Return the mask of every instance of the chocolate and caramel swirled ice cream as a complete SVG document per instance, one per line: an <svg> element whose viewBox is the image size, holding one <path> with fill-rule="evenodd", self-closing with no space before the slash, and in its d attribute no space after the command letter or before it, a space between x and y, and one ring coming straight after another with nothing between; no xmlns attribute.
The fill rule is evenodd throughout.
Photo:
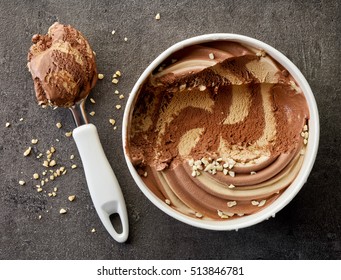
<svg viewBox="0 0 341 280"><path fill-rule="evenodd" d="M33 44L30 48L28 55L28 68L33 78L36 95L39 105L46 105L62 107L71 107L76 103L87 97L91 90L95 85L97 81L97 71L94 54L86 38L77 30L69 25L65 25L55 22L49 29L46 35L35 34L32 39Z"/></svg>
<svg viewBox="0 0 341 280"><path fill-rule="evenodd" d="M156 196L171 207L184 214L198 219L225 220L252 214L268 206L280 196L293 181L298 173L302 164L308 137L308 127L309 111L305 97L294 79L285 68L263 51L231 41L215 41L185 48L173 54L149 76L139 90L129 124L126 150L131 161L147 186Z"/></svg>

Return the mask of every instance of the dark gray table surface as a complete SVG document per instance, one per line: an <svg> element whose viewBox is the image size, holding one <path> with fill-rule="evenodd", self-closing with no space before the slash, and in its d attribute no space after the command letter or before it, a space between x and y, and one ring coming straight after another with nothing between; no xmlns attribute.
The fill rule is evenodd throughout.
<svg viewBox="0 0 341 280"><path fill-rule="evenodd" d="M56 0L50 1L10 1L0 0L0 120L0 160L0 259L341 259L341 186L340 141L341 107L340 37L341 7L339 1L214 1L79 1ZM289 57L299 68L308 80L316 98L320 114L321 128L320 146L316 162L307 183L288 206L271 219L249 228L228 232L216 232L195 228L179 222L160 211L142 194L130 175L124 159L121 138L121 129L123 110L114 109L116 104L125 104L129 93L139 76L152 60L169 46L188 37L215 32L237 33L257 38L275 47ZM88 39L96 53L99 72L105 74L104 80L98 82L91 94L97 104L86 102L87 111L95 111L96 115L89 119L97 126L104 149L121 185L127 204L130 221L130 236L126 244L119 244L110 237L102 225L91 202L78 152L73 139L65 137L64 133L75 128L70 114L66 109L44 110L36 105L32 81L26 66L26 58L33 33L46 33L49 26L56 21L72 25L80 30ZM51 146L55 146L57 163L67 166L69 173L44 186L46 192L37 193L31 174L45 170L33 154L38 151L43 152ZM39 142L30 156L24 158L23 153L30 144L32 138L38 138ZM110 77L117 70L121 70L122 76L117 86L112 84ZM116 119L118 128L115 132L108 121L109 117ZM114 94L115 88L124 94L126 99L121 100ZM49 197L48 193L58 186L57 197ZM58 214L61 207L68 208L68 213L63 215ZM76 195L75 202L68 202L67 197L72 194ZM78 169L70 170L71 162L78 165ZM18 184L20 179L27 181L25 187ZM60 121L64 126L58 130L55 124ZM154 16L161 13L161 19L157 22ZM68 159L72 153L76 156L74 160ZM5 122L11 122L10 127L5 127Z"/></svg>

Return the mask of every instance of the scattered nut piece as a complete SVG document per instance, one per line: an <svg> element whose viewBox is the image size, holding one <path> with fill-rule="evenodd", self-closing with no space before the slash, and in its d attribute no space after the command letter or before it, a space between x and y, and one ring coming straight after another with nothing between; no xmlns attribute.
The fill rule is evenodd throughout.
<svg viewBox="0 0 341 280"><path fill-rule="evenodd" d="M112 30L111 34L114 35L116 31L114 30Z"/></svg>
<svg viewBox="0 0 341 280"><path fill-rule="evenodd" d="M308 131L308 127L309 126L305 125L304 124L303 131Z"/></svg>
<svg viewBox="0 0 341 280"><path fill-rule="evenodd" d="M199 91L203 91L206 90L206 86L204 85L200 85L199 87Z"/></svg>
<svg viewBox="0 0 341 280"><path fill-rule="evenodd" d="M38 173L34 173L33 176L33 178L37 180L38 178L39 180L39 174Z"/></svg>
<svg viewBox="0 0 341 280"><path fill-rule="evenodd" d="M129 39L126 37L125 36L124 41L127 41Z"/></svg>
<svg viewBox="0 0 341 280"><path fill-rule="evenodd" d="M116 91L113 93L118 94L119 94L119 91L118 90L114 90Z"/></svg>
<svg viewBox="0 0 341 280"><path fill-rule="evenodd" d="M72 132L70 131L71 132L66 132L65 135L67 137L71 137L72 136Z"/></svg>
<svg viewBox="0 0 341 280"><path fill-rule="evenodd" d="M258 206L259 204L259 202L255 200L251 201L251 204L254 206Z"/></svg>
<svg viewBox="0 0 341 280"><path fill-rule="evenodd" d="M113 126L115 127L112 129L116 130L117 128L117 126Z"/></svg>
<svg viewBox="0 0 341 280"><path fill-rule="evenodd" d="M267 200L261 200L258 205L258 207L261 207L265 205L266 201Z"/></svg>
<svg viewBox="0 0 341 280"><path fill-rule="evenodd" d="M104 75L100 73L98 75L98 79L101 80L104 78Z"/></svg>
<svg viewBox="0 0 341 280"><path fill-rule="evenodd" d="M76 196L74 195L70 195L69 197L68 195L68 200L71 202L75 200Z"/></svg>
<svg viewBox="0 0 341 280"><path fill-rule="evenodd" d="M256 172L255 171L251 171L250 174L251 175L256 175Z"/></svg>
<svg viewBox="0 0 341 280"><path fill-rule="evenodd" d="M33 144L37 144L38 143L38 139L32 139L31 142Z"/></svg>
<svg viewBox="0 0 341 280"><path fill-rule="evenodd" d="M121 73L118 69L115 73L115 76L116 74L119 78L121 75Z"/></svg>
<svg viewBox="0 0 341 280"><path fill-rule="evenodd" d="M91 230L92 233L95 233L96 231L95 227L94 229L93 227Z"/></svg>
<svg viewBox="0 0 341 280"><path fill-rule="evenodd" d="M198 212L196 212L195 215L197 218L202 218L203 216L204 215Z"/></svg>
<svg viewBox="0 0 341 280"><path fill-rule="evenodd" d="M25 119L21 118L20 117L19 121L23 121Z"/></svg>
<svg viewBox="0 0 341 280"><path fill-rule="evenodd" d="M62 207L59 211L60 214L64 214L67 213L67 210L63 208Z"/></svg>
<svg viewBox="0 0 341 280"><path fill-rule="evenodd" d="M56 165L56 161L55 160L51 160L48 164L48 166L52 167ZM44 163L45 163L45 162L44 161ZM45 166L45 165L44 164L44 166Z"/></svg>
<svg viewBox="0 0 341 280"><path fill-rule="evenodd" d="M115 106L117 108L115 109L120 109L121 108L121 104L120 106L119 104Z"/></svg>
<svg viewBox="0 0 341 280"><path fill-rule="evenodd" d="M232 207L238 204L237 203L236 201L228 201L227 204L227 206L231 208Z"/></svg>
<svg viewBox="0 0 341 280"><path fill-rule="evenodd" d="M45 167L49 167L49 163L46 159L43 163L44 168Z"/></svg>
<svg viewBox="0 0 341 280"><path fill-rule="evenodd" d="M110 124L115 125L116 121L113 119L109 119Z"/></svg>
<svg viewBox="0 0 341 280"><path fill-rule="evenodd" d="M181 86L180 84L179 90L182 91L185 89L186 89L186 84L182 84Z"/></svg>
<svg viewBox="0 0 341 280"><path fill-rule="evenodd" d="M38 217L39 221L42 217L42 215L39 215Z"/></svg>
<svg viewBox="0 0 341 280"><path fill-rule="evenodd" d="M25 185L26 182L24 180L20 180L19 183L21 186Z"/></svg>
<svg viewBox="0 0 341 280"><path fill-rule="evenodd" d="M228 219L229 217L229 215L228 215L224 212L220 210L217 210L217 213L220 218L224 219Z"/></svg>
<svg viewBox="0 0 341 280"><path fill-rule="evenodd" d="M70 160L73 160L74 159L74 155L73 154L70 156Z"/></svg>
<svg viewBox="0 0 341 280"><path fill-rule="evenodd" d="M5 127L9 127L11 124L8 122L6 122Z"/></svg>
<svg viewBox="0 0 341 280"><path fill-rule="evenodd" d="M307 145L308 141L309 140L305 139L303 141L304 145Z"/></svg>
<svg viewBox="0 0 341 280"><path fill-rule="evenodd" d="M70 167L73 169L77 168L77 166L78 165L74 164Z"/></svg>
<svg viewBox="0 0 341 280"><path fill-rule="evenodd" d="M50 152L53 153L57 150L52 146L50 149Z"/></svg>
<svg viewBox="0 0 341 280"><path fill-rule="evenodd" d="M160 13L157 13L155 17L156 20L160 20Z"/></svg>
<svg viewBox="0 0 341 280"><path fill-rule="evenodd" d="M96 103L94 99L92 98L90 98L90 102L94 104Z"/></svg>
<svg viewBox="0 0 341 280"><path fill-rule="evenodd" d="M95 111L93 111L89 113L92 117L93 116L95 115Z"/></svg>
<svg viewBox="0 0 341 280"><path fill-rule="evenodd" d="M290 82L289 82L292 88L293 89L297 92L300 93L301 91L301 90L292 79Z"/></svg>
<svg viewBox="0 0 341 280"><path fill-rule="evenodd" d="M42 192L43 190L40 186L38 189L37 187L37 192Z"/></svg>
<svg viewBox="0 0 341 280"><path fill-rule="evenodd" d="M50 177L49 177L52 182L55 178L54 175L50 175Z"/></svg>
<svg viewBox="0 0 341 280"><path fill-rule="evenodd" d="M213 60L215 58L213 53L210 53L209 56L210 59Z"/></svg>
<svg viewBox="0 0 341 280"><path fill-rule="evenodd" d="M171 203L171 201L169 199L165 199L165 203L168 205L172 204Z"/></svg>
<svg viewBox="0 0 341 280"><path fill-rule="evenodd" d="M263 50L258 50L260 51L256 53L256 56L261 57L265 57L266 56L266 52Z"/></svg>
<svg viewBox="0 0 341 280"><path fill-rule="evenodd" d="M25 157L29 155L31 152L31 147L30 147L26 149L23 154L24 154Z"/></svg>
<svg viewBox="0 0 341 280"><path fill-rule="evenodd" d="M236 187L232 184L231 184L227 187L230 189L234 188Z"/></svg>
<svg viewBox="0 0 341 280"><path fill-rule="evenodd" d="M119 99L124 99L124 95L122 93L119 97Z"/></svg>
<svg viewBox="0 0 341 280"><path fill-rule="evenodd" d="M231 177L235 177L235 172L233 171L229 171L228 173Z"/></svg>
<svg viewBox="0 0 341 280"><path fill-rule="evenodd" d="M112 80L113 85L114 84L118 84L119 80L115 78L113 79Z"/></svg>
<svg viewBox="0 0 341 280"><path fill-rule="evenodd" d="M62 126L62 125L59 121L56 125L59 130Z"/></svg>

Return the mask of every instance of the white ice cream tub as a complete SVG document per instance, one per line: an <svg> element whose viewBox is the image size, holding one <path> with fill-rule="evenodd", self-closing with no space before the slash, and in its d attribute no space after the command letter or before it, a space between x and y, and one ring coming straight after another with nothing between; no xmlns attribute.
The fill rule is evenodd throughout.
<svg viewBox="0 0 341 280"><path fill-rule="evenodd" d="M190 38L175 44L159 55L144 71L134 86L127 102L123 119L122 136L125 158L130 172L137 185L147 198L156 206L161 210L176 219L190 225L201 228L213 230L237 230L241 228L248 227L273 217L295 197L305 183L312 169L317 153L319 141L319 118L318 111L315 99L311 89L307 81L301 72L287 57L277 50L264 42L243 35L224 33L219 33L215 34L209 34ZM128 129L136 98L141 86L150 75L164 60L177 51L183 48L193 45L210 42L218 40L224 40L237 42L241 44L263 50L287 69L296 81L303 92L307 101L309 109L310 117L308 121L309 131L309 139L303 164L297 176L288 188L270 205L256 213L231 220L205 220L193 218L181 213L169 206L163 201L158 198L146 185L132 164L126 150L128 138Z"/></svg>

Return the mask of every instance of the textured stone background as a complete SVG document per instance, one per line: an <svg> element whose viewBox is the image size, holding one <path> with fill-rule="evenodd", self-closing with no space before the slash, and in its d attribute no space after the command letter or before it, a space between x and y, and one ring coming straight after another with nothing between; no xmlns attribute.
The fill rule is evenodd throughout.
<svg viewBox="0 0 341 280"><path fill-rule="evenodd" d="M194 1L77 1L58 0L47 1L1 1L0 18L0 120L0 181L0 259L341 259L341 219L340 128L341 80L340 37L341 7L338 1L220 1L216 0ZM310 84L315 95L320 113L321 127L320 146L316 163L307 183L293 201L273 219L237 232L215 232L194 228L179 222L160 211L147 200L132 180L124 160L121 139L121 123L123 111L114 109L116 104L125 104L126 100L120 101L114 93L115 88L127 96L139 76L152 60L165 49L180 40L197 35L216 32L239 33L262 40L283 52L300 68ZM35 102L32 80L26 66L26 57L32 35L36 33L46 33L49 26L56 21L72 25L82 31L96 52L99 71L107 77L98 83L91 95L96 100L96 104L86 103L87 111L97 111L90 121L97 126L103 146L121 185L127 203L130 221L130 236L127 244L117 244L105 231L92 205L78 153L73 139L64 137L64 133L73 129L74 125L70 113L64 109L50 110L39 109ZM57 197L51 198L35 191L32 173L45 170L33 155L24 158L23 153L33 137L39 139L35 152L44 151L52 145L57 149L56 156L58 163L70 166L69 155L76 154L73 162L80 166L45 187L48 192L58 185ZM123 74L118 85L112 85L109 78L118 68ZM114 131L107 119L116 118L119 130ZM61 206L67 208L69 212L65 216L58 213ZM66 198L71 194L76 194L77 198L72 204ZM162 14L160 22L153 19L158 12ZM19 186L18 179L23 179L27 182L25 186ZM59 120L63 126L59 131L55 125ZM6 121L11 123L10 128L5 128ZM91 228L96 228L96 233L91 233ZM117 34L110 34L114 28Z"/></svg>

